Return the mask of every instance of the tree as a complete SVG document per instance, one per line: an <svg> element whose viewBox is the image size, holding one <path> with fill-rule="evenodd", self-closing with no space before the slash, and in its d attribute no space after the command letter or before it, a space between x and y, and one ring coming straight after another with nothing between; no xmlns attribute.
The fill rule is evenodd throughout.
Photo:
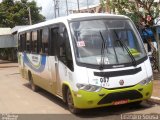
<svg viewBox="0 0 160 120"><path fill-rule="evenodd" d="M130 17L135 23L140 22L142 22L147 25L152 26L153 26L154 22L154 19L158 17L160 11L158 7L158 3L154 2L154 0L133 0L135 1L131 0L112 0L110 3L111 10L112 9L116 9L120 15L121 14L126 15Z"/></svg>
<svg viewBox="0 0 160 120"><path fill-rule="evenodd" d="M17 25L29 25L29 13L28 9L30 6L31 13L32 23L34 24L40 22L45 21L45 17L44 16L40 14L41 7L37 7L36 2L34 1L28 2L28 0L15 1L14 3L14 0L3 0L0 4L0 27L11 27L11 28Z"/></svg>

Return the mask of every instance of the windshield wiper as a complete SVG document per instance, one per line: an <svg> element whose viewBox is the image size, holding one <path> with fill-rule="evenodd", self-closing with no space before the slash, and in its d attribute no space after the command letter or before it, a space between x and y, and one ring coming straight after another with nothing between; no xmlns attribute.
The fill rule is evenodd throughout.
<svg viewBox="0 0 160 120"><path fill-rule="evenodd" d="M99 69L102 70L104 69L104 62L105 54L104 54L106 43L101 32L102 31L99 31L102 41L101 54L101 60Z"/></svg>
<svg viewBox="0 0 160 120"><path fill-rule="evenodd" d="M117 40L120 44L121 46L125 48L128 53L128 54L130 57L132 61L133 66L136 66L137 65L136 61L134 57L127 46L126 46L124 42L120 40L115 30L114 31L116 35L117 39Z"/></svg>

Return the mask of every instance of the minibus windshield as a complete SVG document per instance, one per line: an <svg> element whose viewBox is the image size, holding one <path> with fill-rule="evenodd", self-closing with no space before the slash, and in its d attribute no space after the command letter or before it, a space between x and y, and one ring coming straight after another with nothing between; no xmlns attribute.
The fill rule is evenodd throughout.
<svg viewBox="0 0 160 120"><path fill-rule="evenodd" d="M146 55L143 45L142 41L139 38L139 36L132 23L130 20L126 19L122 20L114 19L98 19L96 20L76 21L70 22L71 32L74 43L76 49L75 54L76 52L76 56L77 62L81 63L98 65L102 66L103 65L116 65L135 62L147 56Z"/></svg>

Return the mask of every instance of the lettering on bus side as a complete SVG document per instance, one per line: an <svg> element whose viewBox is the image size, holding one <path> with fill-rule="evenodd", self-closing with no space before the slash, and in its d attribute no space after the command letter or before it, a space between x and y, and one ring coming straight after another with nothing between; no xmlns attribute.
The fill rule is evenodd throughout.
<svg viewBox="0 0 160 120"><path fill-rule="evenodd" d="M38 62L38 57L36 56L32 56L32 61L34 62Z"/></svg>

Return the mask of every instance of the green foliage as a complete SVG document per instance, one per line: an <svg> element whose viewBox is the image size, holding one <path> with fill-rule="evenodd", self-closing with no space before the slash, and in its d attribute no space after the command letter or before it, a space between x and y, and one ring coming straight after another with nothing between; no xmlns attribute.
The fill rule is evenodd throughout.
<svg viewBox="0 0 160 120"><path fill-rule="evenodd" d="M37 7L36 2L34 1L28 2L28 0L15 1L14 3L14 0L2 0L4 1L0 3L0 27L11 27L11 28L17 25L29 25L29 14L28 7L30 7L31 13L32 22L33 24L44 21L45 19L45 17L44 16L40 14L41 7Z"/></svg>
<svg viewBox="0 0 160 120"><path fill-rule="evenodd" d="M148 25L152 26L153 24L153 20L158 17L160 11L158 7L158 4L153 1L155 0L136 0L132 2L130 1L132 0L110 0L110 7L114 12L117 11L118 11L119 14L122 14L127 16L131 18L135 23L139 22L143 22ZM151 18L150 22L149 20L148 22L147 19L148 14ZM141 6L141 10L140 8Z"/></svg>
<svg viewBox="0 0 160 120"><path fill-rule="evenodd" d="M116 12L117 10L119 14L125 15L129 17L136 23L138 20L138 18L135 13L136 9L136 7L134 3L129 2L129 0L114 0L112 1L110 7L111 5L111 9L115 9Z"/></svg>
<svg viewBox="0 0 160 120"><path fill-rule="evenodd" d="M102 6L102 11L104 12L106 8L105 4L105 0L100 0L101 8Z"/></svg>

